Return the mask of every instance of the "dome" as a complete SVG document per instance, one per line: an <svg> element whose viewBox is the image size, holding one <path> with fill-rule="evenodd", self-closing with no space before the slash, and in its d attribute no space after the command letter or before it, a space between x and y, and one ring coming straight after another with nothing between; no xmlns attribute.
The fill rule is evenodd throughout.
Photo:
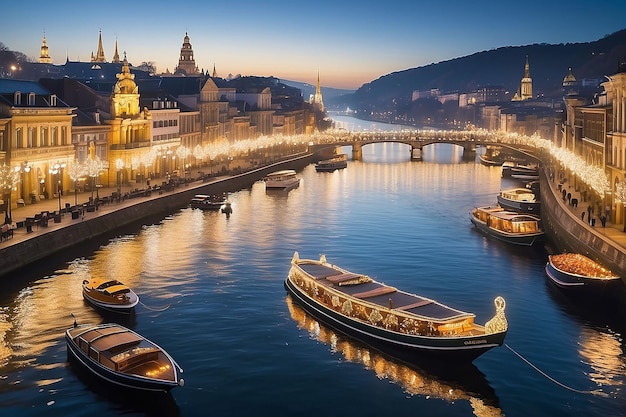
<svg viewBox="0 0 626 417"><path fill-rule="evenodd" d="M563 81L563 86L567 86L572 85L576 83L576 79L572 72L572 70L570 67L568 73L564 78Z"/></svg>

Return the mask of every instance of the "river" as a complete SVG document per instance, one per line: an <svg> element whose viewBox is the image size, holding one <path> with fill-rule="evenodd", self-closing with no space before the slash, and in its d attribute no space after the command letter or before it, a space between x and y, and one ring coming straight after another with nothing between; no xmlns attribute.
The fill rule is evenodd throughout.
<svg viewBox="0 0 626 417"><path fill-rule="evenodd" d="M625 322L624 299L580 302L553 288L545 279L546 248L515 248L478 234L468 219L473 206L495 204L498 190L518 185L515 180L503 179L499 167L487 167L463 156L461 148L442 144L425 147L422 161L411 161L407 145L392 143L365 146L362 161L349 160L348 168L330 173L317 173L311 164L298 173L302 184L287 192L267 192L262 181L231 195L233 214L183 209L154 224L122 231L117 237L94 242L34 267L29 274L11 277L0 297L0 414L27 416L114 416L121 415L240 416L254 414L281 416L349 415L512 416L619 416L626 411L624 339ZM504 296L509 327L505 346L488 351L471 365L457 369L439 369L385 355L346 338L314 320L292 303L282 286L294 252L307 259L325 254L329 262L476 314L476 322L483 323L494 315L494 297ZM170 395L150 397L123 395L68 364L63 331L72 325L72 313L80 324L105 320L81 299L81 281L88 275L109 275L131 286L142 299L134 317L125 324L164 347L184 369L185 386L174 389ZM358 129L360 121L345 119Z"/></svg>

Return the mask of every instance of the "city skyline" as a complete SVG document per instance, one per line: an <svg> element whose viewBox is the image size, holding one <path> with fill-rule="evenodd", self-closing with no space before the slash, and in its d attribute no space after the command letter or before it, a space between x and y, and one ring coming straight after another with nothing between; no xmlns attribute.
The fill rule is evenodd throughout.
<svg viewBox="0 0 626 417"><path fill-rule="evenodd" d="M626 5L604 0L593 3L578 1L543 2L531 0L524 3L524 9L514 11L499 1L482 2L480 9L467 2L456 1L443 3L416 4L402 3L392 7L382 7L380 3L364 1L355 6L320 0L311 7L275 1L263 2L239 1L234 8L230 3L210 4L192 0L177 8L164 8L157 4L146 7L144 3L125 3L120 7L86 11L84 3L71 0L56 8L40 0L4 5L5 24L0 28L0 41L11 50L21 52L36 62L39 56L42 38L45 34L50 55L55 64L62 64L67 60L88 62L97 49L100 31L107 61L112 61L116 40L121 58L125 54L134 66L153 61L158 73L175 70L185 34L189 35L197 67L212 74L214 66L218 76L241 75L273 76L282 79L316 84L319 73L322 86L346 89L355 89L386 74L448 60L506 46L591 42L625 28ZM80 19L65 17L67 8L75 10L85 9L84 18Z"/></svg>

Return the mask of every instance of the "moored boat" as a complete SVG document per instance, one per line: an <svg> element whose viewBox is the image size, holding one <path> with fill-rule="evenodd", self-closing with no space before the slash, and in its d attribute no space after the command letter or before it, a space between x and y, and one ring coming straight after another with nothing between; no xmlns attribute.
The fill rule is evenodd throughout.
<svg viewBox="0 0 626 417"><path fill-rule="evenodd" d="M115 279L103 278L91 278L83 280L82 287L83 298L95 307L111 312L126 314L131 313L139 301L139 297L134 291L124 284Z"/></svg>
<svg viewBox="0 0 626 417"><path fill-rule="evenodd" d="M510 177L520 179L534 180L538 179L538 170L536 165L527 164L523 164L516 162L511 162L507 161L502 164L502 177Z"/></svg>
<svg viewBox="0 0 626 417"><path fill-rule="evenodd" d="M303 259L295 251L289 273L283 285L298 304L319 320L342 332L367 343L396 349L400 348L426 355L431 355L446 359L471 361L492 348L503 344L508 327L504 313L505 301L501 296L495 299L496 315L483 326L474 322L475 314L452 308L431 299L397 289L374 280L368 276L348 271L326 261L326 257L322 255L319 260Z"/></svg>
<svg viewBox="0 0 626 417"><path fill-rule="evenodd" d="M76 325L66 330L65 335L69 358L75 360L93 374L101 379L121 387L152 392L168 392L175 387L184 385L184 381L180 376L182 370L170 355L163 349L150 340L118 324L111 323L96 325Z"/></svg>
<svg viewBox="0 0 626 417"><path fill-rule="evenodd" d="M584 255L576 253L565 253L561 254L549 255L545 268L546 275L553 283L562 288L581 288L599 290L604 290L615 285L621 285L621 278L603 266Z"/></svg>
<svg viewBox="0 0 626 417"><path fill-rule="evenodd" d="M315 166L316 171L321 172L330 172L334 171L338 169L342 169L347 167L347 154L340 154L330 159L318 161Z"/></svg>
<svg viewBox="0 0 626 417"><path fill-rule="evenodd" d="M190 207L192 208L206 210L220 210L224 204L226 204L228 200L226 194L218 194L210 195L198 194L193 197L190 202Z"/></svg>
<svg viewBox="0 0 626 417"><path fill-rule="evenodd" d="M300 178L296 176L296 170L282 170L267 174L263 179L265 183L266 189L287 189L292 188L298 185L300 181Z"/></svg>
<svg viewBox="0 0 626 417"><path fill-rule="evenodd" d="M508 211L501 207L476 207L470 214L470 220L479 230L487 235L508 243L525 246L531 246L538 242L543 241L545 234L541 226L541 219L535 215L524 213L519 213Z"/></svg>
<svg viewBox="0 0 626 417"><path fill-rule="evenodd" d="M500 206L506 209L522 213L539 213L541 204L537 199L535 194L529 188L511 188L513 189L501 190L497 196L497 200Z"/></svg>

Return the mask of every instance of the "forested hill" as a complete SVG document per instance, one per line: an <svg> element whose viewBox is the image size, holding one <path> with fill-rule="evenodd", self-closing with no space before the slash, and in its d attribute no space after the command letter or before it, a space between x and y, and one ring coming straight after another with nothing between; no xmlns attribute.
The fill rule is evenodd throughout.
<svg viewBox="0 0 626 417"><path fill-rule="evenodd" d="M343 96L341 102L334 100L339 106L348 105L354 109L380 111L405 104L410 101L413 90L425 90L436 88L443 93L456 91L461 92L471 92L481 87L492 86L500 86L513 93L518 90L523 75L526 57L528 55L534 95L543 94L547 96L559 93L570 66L576 79L603 79L605 75L616 74L620 59L626 58L626 28L596 41L586 43L550 44L537 44L514 47L503 47L433 64L392 73L381 77L360 87L354 94Z"/></svg>

